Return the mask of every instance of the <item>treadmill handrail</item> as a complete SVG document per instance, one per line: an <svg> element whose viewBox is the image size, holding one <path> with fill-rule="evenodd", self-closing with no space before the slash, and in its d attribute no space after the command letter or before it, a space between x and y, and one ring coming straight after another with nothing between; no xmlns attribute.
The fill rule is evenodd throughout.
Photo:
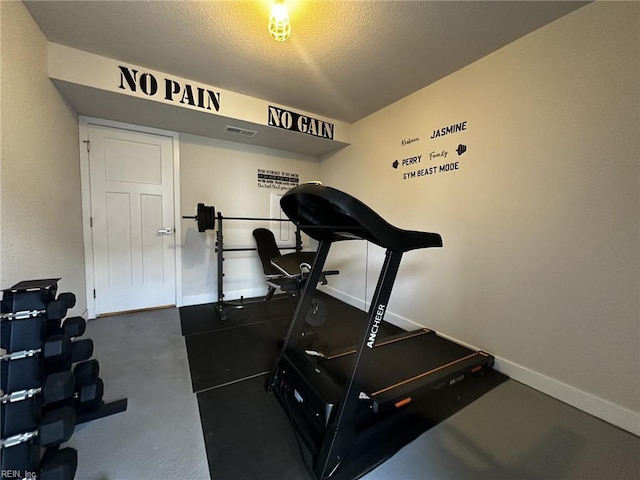
<svg viewBox="0 0 640 480"><path fill-rule="evenodd" d="M386 249L399 252L432 247L442 247L442 239L439 233L424 232L400 229L390 224L374 211L362 202L349 194L333 188L313 183L314 184L302 184L287 191L280 200L281 208L291 221L305 233L316 240L323 240L335 241L357 239L364 239Z"/></svg>

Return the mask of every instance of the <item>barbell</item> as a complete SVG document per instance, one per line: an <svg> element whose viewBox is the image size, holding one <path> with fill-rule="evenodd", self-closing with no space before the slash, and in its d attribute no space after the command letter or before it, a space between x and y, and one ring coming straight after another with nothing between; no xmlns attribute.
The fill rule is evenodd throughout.
<svg viewBox="0 0 640 480"><path fill-rule="evenodd" d="M197 203L196 216L183 216L182 219L192 219L196 220L199 232L204 232L207 230L215 230L216 216L220 221L225 220L235 220L258 221L290 222L290 219L276 218L250 217L224 217L220 212L216 213L214 206L208 206L203 203Z"/></svg>

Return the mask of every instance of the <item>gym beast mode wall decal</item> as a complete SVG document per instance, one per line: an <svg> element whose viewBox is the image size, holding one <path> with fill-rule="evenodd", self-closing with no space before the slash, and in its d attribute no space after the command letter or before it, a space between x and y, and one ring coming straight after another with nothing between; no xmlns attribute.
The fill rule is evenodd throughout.
<svg viewBox="0 0 640 480"><path fill-rule="evenodd" d="M462 164L459 158L467 152L468 148L466 144L459 144L452 151L438 147L433 149L425 154L418 154L411 156L406 156L400 159L396 159L391 162L391 166L396 170L402 167L413 167L408 171L402 172L402 179L407 180L419 178L425 178L449 172L460 171ZM436 139L448 135L466 131L468 121L457 123L434 130L429 138L439 143ZM415 141L419 141L419 137L413 137L417 140L410 139L410 143L407 139L402 139L401 144L403 147Z"/></svg>
<svg viewBox="0 0 640 480"><path fill-rule="evenodd" d="M268 125L279 128L296 132L303 133L310 135L333 140L334 132L334 124L317 119L298 113L273 106L268 106Z"/></svg>
<svg viewBox="0 0 640 480"><path fill-rule="evenodd" d="M207 110L215 110L217 113L220 109L220 104L221 94L203 87L186 83L181 83L176 80L169 78L164 78L160 83L153 74L146 72L139 73L137 69L131 69L125 66L119 66L120 74L120 82L118 88L124 90L129 90L135 93L139 90L146 95L151 97L160 94L166 100Z"/></svg>

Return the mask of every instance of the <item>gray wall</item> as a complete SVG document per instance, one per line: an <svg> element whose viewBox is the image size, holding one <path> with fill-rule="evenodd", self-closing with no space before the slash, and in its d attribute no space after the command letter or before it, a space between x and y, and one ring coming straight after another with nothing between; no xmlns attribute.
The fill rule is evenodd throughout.
<svg viewBox="0 0 640 480"><path fill-rule="evenodd" d="M502 367L517 378L616 422L637 425L640 408L639 210L639 3L594 3L560 19L432 85L354 124L354 145L323 160L322 179L328 184L351 191L393 223L405 228L440 232L445 248L407 253L389 307L391 320L424 325L500 356ZM429 161L429 153L447 151L446 163L459 162L457 170L403 180L403 174L445 163L441 156ZM435 129L466 121L467 130L430 139ZM332 283L338 291L349 291L354 280L343 274ZM392 161L422 155L420 164L392 168ZM370 272L382 262L382 251L370 255ZM469 149L461 156L455 151L460 143ZM402 146L401 141L417 137L421 140Z"/></svg>
<svg viewBox="0 0 640 480"><path fill-rule="evenodd" d="M74 291L79 302L73 312L81 313L86 309L83 245L81 219L81 205L77 115L56 90L47 75L47 42L21 2L0 2L1 68L0 94L1 102L1 158L0 199L1 203L0 270L0 288L7 288L21 280L43 278L62 277L59 287L60 291Z"/></svg>

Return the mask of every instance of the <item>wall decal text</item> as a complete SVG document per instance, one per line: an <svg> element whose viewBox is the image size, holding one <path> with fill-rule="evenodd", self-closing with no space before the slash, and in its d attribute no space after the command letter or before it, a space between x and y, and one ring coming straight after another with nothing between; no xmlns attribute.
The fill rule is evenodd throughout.
<svg viewBox="0 0 640 480"><path fill-rule="evenodd" d="M273 106L268 106L268 125L279 128L310 135L329 139L333 139L334 133L334 124L330 123L301 114Z"/></svg>
<svg viewBox="0 0 640 480"><path fill-rule="evenodd" d="M257 174L258 188L265 188L283 190L287 190L296 186L299 184L299 174L273 170L263 169L258 169Z"/></svg>
<svg viewBox="0 0 640 480"><path fill-rule="evenodd" d="M129 90L135 93L139 91L148 96L162 95L164 99L178 104L188 105L206 110L215 110L216 112L220 110L220 92L216 92L201 86L194 85L169 78L164 78L160 83L153 74L147 72L143 72L123 66L119 66L120 74L120 83L118 87L123 90Z"/></svg>
<svg viewBox="0 0 640 480"><path fill-rule="evenodd" d="M434 130L430 138L433 139L441 137L447 135L467 130L467 121L462 122L458 123L448 126L442 127L439 129Z"/></svg>

